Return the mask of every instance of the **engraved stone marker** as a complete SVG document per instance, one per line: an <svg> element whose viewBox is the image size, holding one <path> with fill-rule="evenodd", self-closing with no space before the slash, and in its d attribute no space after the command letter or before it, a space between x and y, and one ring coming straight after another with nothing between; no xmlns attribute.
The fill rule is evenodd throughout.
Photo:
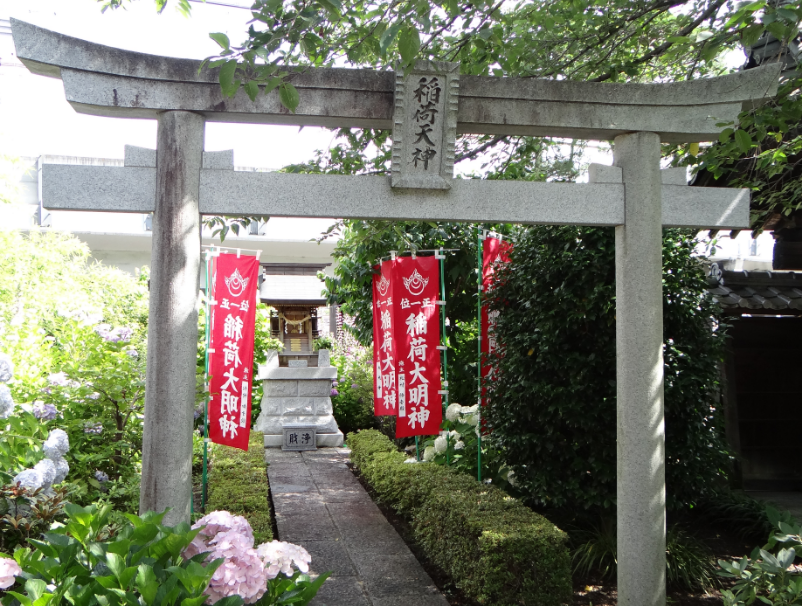
<svg viewBox="0 0 802 606"><path fill-rule="evenodd" d="M316 450L316 427L313 425L291 424L283 425L283 441L282 450L301 451Z"/></svg>
<svg viewBox="0 0 802 606"><path fill-rule="evenodd" d="M453 177L454 151L456 135L459 83L459 64L424 60L416 62L414 69L405 77L402 70L396 71L391 184L393 188L428 189L450 190Z"/></svg>

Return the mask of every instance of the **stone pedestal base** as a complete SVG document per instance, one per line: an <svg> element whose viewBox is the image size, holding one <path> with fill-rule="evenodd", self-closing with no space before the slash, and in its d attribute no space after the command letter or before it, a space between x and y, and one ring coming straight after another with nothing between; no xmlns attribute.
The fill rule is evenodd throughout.
<svg viewBox="0 0 802 606"><path fill-rule="evenodd" d="M261 404L261 411L254 428L264 433L265 448L281 448L283 443L283 426L289 424L302 424L316 427L316 443L318 447L329 446L334 447L342 445L344 439L333 415L331 397L332 381L337 378L337 369L329 364L329 351L321 350L318 354L318 367L279 367L279 357L272 351L265 365L260 366L257 379L263 381L264 395Z"/></svg>

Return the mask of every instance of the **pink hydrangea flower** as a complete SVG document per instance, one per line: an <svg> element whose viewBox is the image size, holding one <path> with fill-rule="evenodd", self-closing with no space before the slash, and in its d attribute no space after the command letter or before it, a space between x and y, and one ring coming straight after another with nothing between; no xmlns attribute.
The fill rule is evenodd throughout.
<svg viewBox="0 0 802 606"><path fill-rule="evenodd" d="M11 559L0 557L0 589L6 590L15 583L15 577L21 575L22 571L17 562Z"/></svg>
<svg viewBox="0 0 802 606"><path fill-rule="evenodd" d="M309 564L311 560L310 554L300 546L280 541L272 541L258 546L256 552L264 563L269 580L275 578L279 572L283 573L286 577L291 577L294 572L292 568L293 563L301 572L306 573L309 571Z"/></svg>
<svg viewBox="0 0 802 606"><path fill-rule="evenodd" d="M205 593L210 597L206 600L206 604L213 604L225 597L236 595L240 596L246 604L252 604L259 600L266 591L267 583L267 575L261 559L257 555L255 550L251 548L241 551L237 551L227 558L215 572ZM224 554L215 551L210 554L209 560L216 559Z"/></svg>

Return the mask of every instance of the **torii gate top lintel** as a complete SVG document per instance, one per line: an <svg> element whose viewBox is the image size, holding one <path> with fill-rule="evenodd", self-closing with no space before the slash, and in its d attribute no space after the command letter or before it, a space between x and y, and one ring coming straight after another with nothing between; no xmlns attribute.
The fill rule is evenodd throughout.
<svg viewBox="0 0 802 606"><path fill-rule="evenodd" d="M264 123L353 127L393 128L395 73L368 69L300 68L291 79L302 99L294 115L280 104L277 92L259 96L254 103L241 91L233 99L222 96L215 69L199 70L200 61L151 55L114 48L63 35L13 18L11 22L18 58L34 73L63 79L67 99L78 112L106 116L155 119L160 111L183 110L202 113L207 121ZM676 143L714 140L722 129L715 124L735 120L744 103L758 102L776 93L780 65L771 65L721 77L684 82L645 84L596 83L522 78L459 76L459 104L456 120L456 133L551 136L600 140L609 140L631 131L656 132L664 142Z"/></svg>

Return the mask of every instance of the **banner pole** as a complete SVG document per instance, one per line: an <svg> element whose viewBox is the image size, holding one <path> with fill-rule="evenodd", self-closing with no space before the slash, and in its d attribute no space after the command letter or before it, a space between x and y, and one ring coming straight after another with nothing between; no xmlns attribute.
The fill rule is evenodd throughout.
<svg viewBox="0 0 802 606"><path fill-rule="evenodd" d="M442 305L440 306L441 324L441 343L443 355L442 357L443 379L443 398L442 405L444 417L449 404L448 360L447 353L448 345L448 341L446 333L446 300L445 279L444 262L445 258L444 249L439 249L440 275L441 297ZM447 465L450 466L450 431L446 436L447 441L446 460Z"/></svg>
<svg viewBox="0 0 802 606"><path fill-rule="evenodd" d="M482 300L483 278L483 242L481 226L477 226L477 295L478 351L477 376L478 382L478 399L477 416L478 420L477 427L478 436L477 445L477 481L482 482L482 436L481 423L482 393Z"/></svg>
<svg viewBox="0 0 802 606"><path fill-rule="evenodd" d="M209 393L209 355L211 331L211 299L212 295L211 282L211 262L214 251L213 245L211 250L206 253L206 315L205 338L205 380L206 392L204 395L204 432L202 472L202 485L201 506L205 514L205 507L207 496L208 447L208 419Z"/></svg>
<svg viewBox="0 0 802 606"><path fill-rule="evenodd" d="M416 435L415 438L416 455L416 459L419 463L420 461L420 457L419 440L419 436Z"/></svg>

